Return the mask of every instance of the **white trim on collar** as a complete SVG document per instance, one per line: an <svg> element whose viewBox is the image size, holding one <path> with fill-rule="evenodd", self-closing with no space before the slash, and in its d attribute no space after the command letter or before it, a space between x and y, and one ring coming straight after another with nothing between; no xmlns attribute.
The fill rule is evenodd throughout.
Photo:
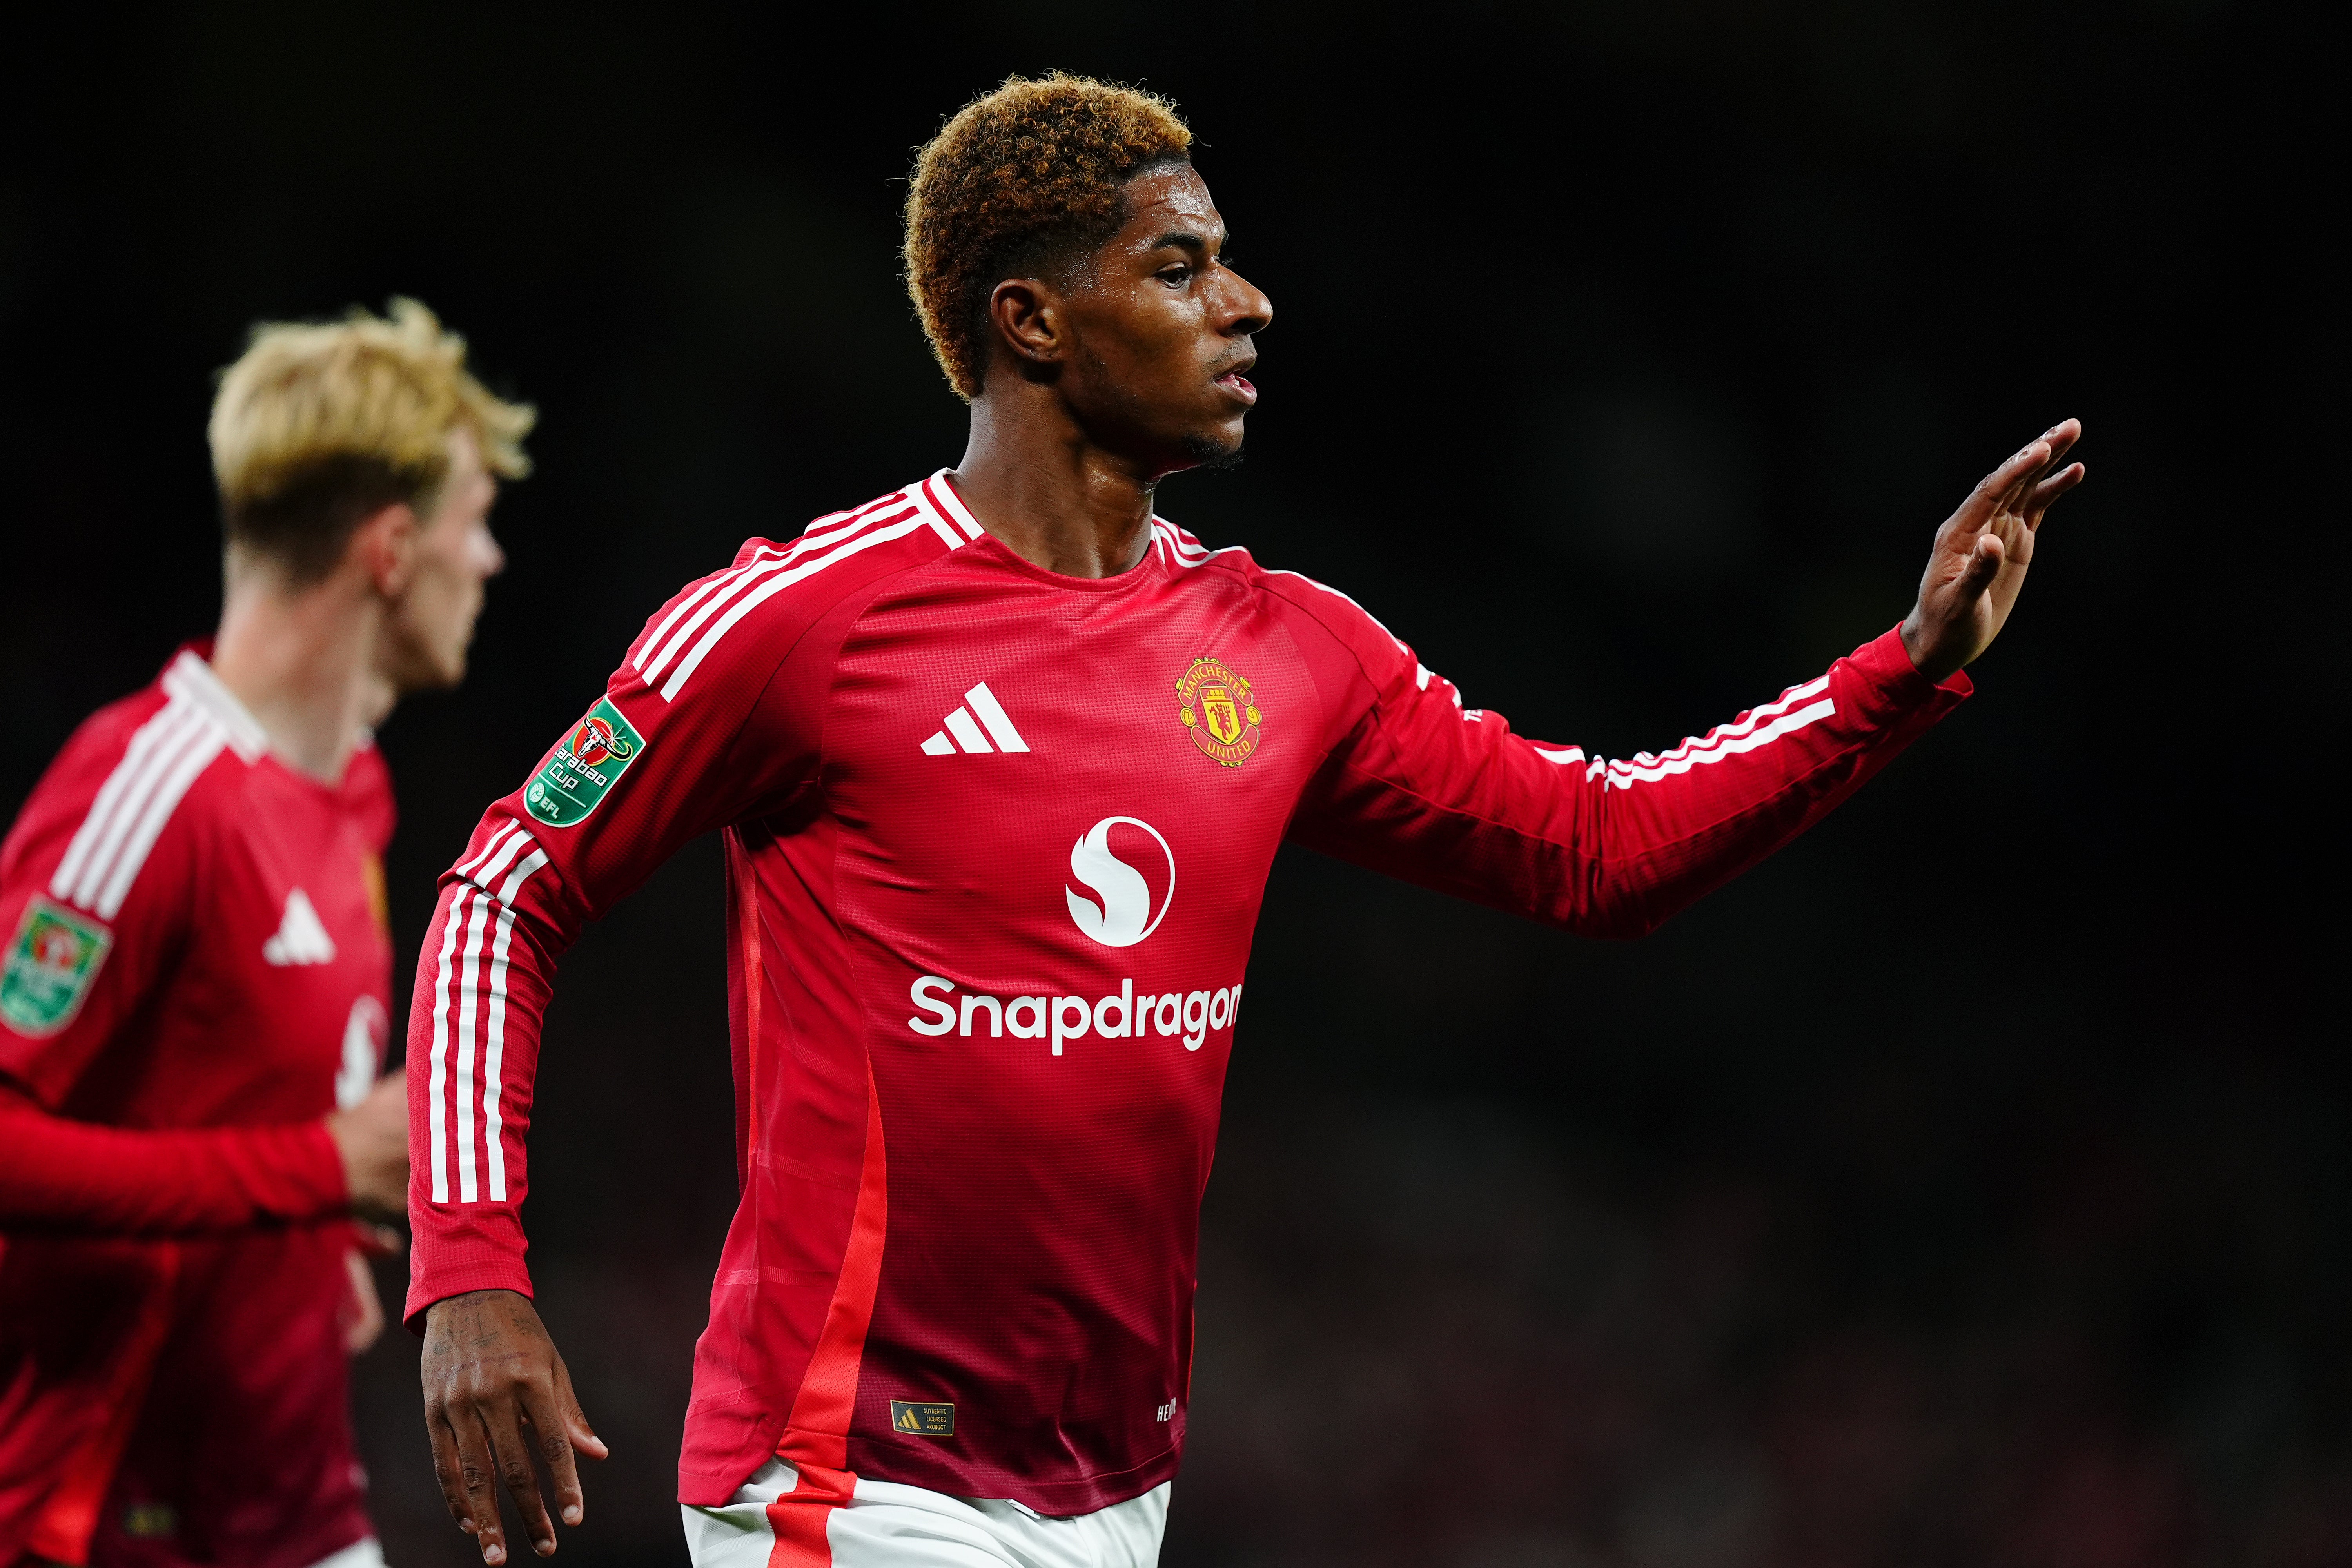
<svg viewBox="0 0 2352 1568"><path fill-rule="evenodd" d="M231 747L247 764L257 761L268 751L268 738L261 724L221 680L206 661L191 650L183 650L167 668L161 681L167 695L200 709L219 726Z"/></svg>
<svg viewBox="0 0 2352 1568"><path fill-rule="evenodd" d="M917 488L918 494L928 499L967 540L978 540L984 531L962 502L949 478L950 468L943 467Z"/></svg>

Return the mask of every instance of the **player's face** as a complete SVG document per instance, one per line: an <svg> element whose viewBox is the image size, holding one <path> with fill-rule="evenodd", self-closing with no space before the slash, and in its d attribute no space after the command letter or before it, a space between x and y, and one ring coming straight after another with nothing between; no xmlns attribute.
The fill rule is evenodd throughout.
<svg viewBox="0 0 2352 1568"><path fill-rule="evenodd" d="M1067 397L1096 439L1165 472L1231 456L1242 447L1245 416L1258 395L1244 374L1256 361L1252 334L1271 323L1271 300L1222 260L1227 232L1202 181L1190 166L1177 166L1139 174L1126 188L1128 219L1064 296L1077 349L1065 370Z"/></svg>
<svg viewBox="0 0 2352 1568"><path fill-rule="evenodd" d="M462 427L452 435L452 467L431 514L420 520L410 580L392 608L391 645L394 682L404 690L455 686L465 675L467 651L484 600L486 582L503 568L506 558L488 528L488 516L497 493L496 481L483 466L475 437Z"/></svg>

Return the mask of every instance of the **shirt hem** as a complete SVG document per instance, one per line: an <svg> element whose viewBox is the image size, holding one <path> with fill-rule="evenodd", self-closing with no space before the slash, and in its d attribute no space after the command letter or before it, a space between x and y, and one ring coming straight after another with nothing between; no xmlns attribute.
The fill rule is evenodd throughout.
<svg viewBox="0 0 2352 1568"><path fill-rule="evenodd" d="M1013 1501L1045 1517L1064 1518L1093 1513L1139 1498L1174 1478L1181 1467L1181 1449L1172 1447L1129 1469L1066 1480L1040 1482L1009 1479L1006 1472L991 1466L973 1472L953 1465L903 1468L889 1462L889 1456L875 1456L880 1462L856 1462L862 1456L853 1455L850 1468L858 1479L916 1487L950 1496ZM739 1474L731 1464L725 1471L679 1469L678 1502L690 1507L715 1508L731 1504L751 1471ZM753 1460L752 1472L771 1456L763 1454Z"/></svg>

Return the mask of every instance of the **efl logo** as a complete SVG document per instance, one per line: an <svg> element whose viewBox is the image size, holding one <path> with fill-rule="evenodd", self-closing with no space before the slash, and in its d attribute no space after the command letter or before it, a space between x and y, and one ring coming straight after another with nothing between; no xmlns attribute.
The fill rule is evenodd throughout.
<svg viewBox="0 0 2352 1568"><path fill-rule="evenodd" d="M1163 837L1148 824L1129 816L1109 816L1098 822L1077 840L1069 857L1070 872L1077 883L1092 891L1093 900L1066 886L1066 898L1070 914L1081 932L1099 944L1120 949L1137 944L1150 935L1171 905L1176 876L1172 853ZM1142 873L1115 854L1110 847L1110 830L1120 824L1139 829L1156 843L1166 869L1165 889L1155 913L1150 886Z"/></svg>

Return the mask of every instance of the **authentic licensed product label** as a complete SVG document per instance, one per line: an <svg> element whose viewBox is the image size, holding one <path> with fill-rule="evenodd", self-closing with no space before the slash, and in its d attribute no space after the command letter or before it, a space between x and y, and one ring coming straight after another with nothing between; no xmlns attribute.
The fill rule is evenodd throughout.
<svg viewBox="0 0 2352 1568"><path fill-rule="evenodd" d="M643 750L644 740L608 699L600 700L555 750L531 781L526 793L528 811L539 822L556 827L572 826L592 813Z"/></svg>
<svg viewBox="0 0 2352 1568"><path fill-rule="evenodd" d="M898 1433L936 1437L952 1436L956 1428L953 1403L922 1403L891 1400L890 1405L892 1427Z"/></svg>
<svg viewBox="0 0 2352 1568"><path fill-rule="evenodd" d="M0 1015L17 1033L37 1037L56 1034L68 1025L82 1004L112 943L108 928L37 895L28 901L0 974Z"/></svg>
<svg viewBox="0 0 2352 1568"><path fill-rule="evenodd" d="M1260 742L1262 713L1255 702L1251 684L1217 658L1202 657L1175 681L1181 721L1198 750L1223 766L1238 766L1253 753Z"/></svg>

